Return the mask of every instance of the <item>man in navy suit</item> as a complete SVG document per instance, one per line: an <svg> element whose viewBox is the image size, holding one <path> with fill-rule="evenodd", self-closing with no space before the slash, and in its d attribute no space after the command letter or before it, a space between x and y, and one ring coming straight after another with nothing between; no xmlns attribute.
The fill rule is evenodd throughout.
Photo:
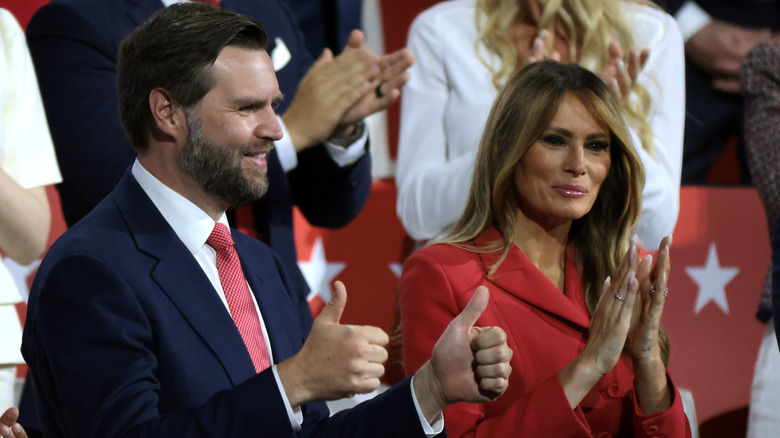
<svg viewBox="0 0 780 438"><path fill-rule="evenodd" d="M758 43L769 40L780 28L780 0L655 0L677 19L686 43L686 112L682 178L682 184L705 184L709 171L724 149L728 140L733 136L741 137L743 120L742 90L739 81L739 69L744 57ZM740 163L745 181L749 180L745 163ZM740 160L744 162L744 152L741 144L738 149Z"/></svg>
<svg viewBox="0 0 780 438"><path fill-rule="evenodd" d="M161 10L123 42L117 63L120 115L138 157L107 198L54 244L41 265L31 291L22 349L33 378L44 436L125 437L369 436L428 437L441 432L441 410L452 402L493 400L507 388L510 352L502 329L473 327L489 298L483 287L441 336L431 359L411 378L351 410L329 417L323 401L376 389L387 357L387 335L378 328L339 325L340 316L346 302L346 289L339 283L328 307L312 322L303 290L289 278L279 257L265 245L234 230L231 234L244 278L232 283L247 286L248 304L240 313L230 303L229 289L209 235L228 223L224 211L262 196L268 188L268 154L283 134L273 109L281 97L262 27L250 18L202 4L180 4ZM259 370L239 323L232 322L239 314L259 316L262 345L273 366Z"/></svg>
<svg viewBox="0 0 780 438"><path fill-rule="evenodd" d="M250 208L237 212L239 229L254 231L280 255L293 281L306 284L298 269L292 226L294 205L298 207L310 224L325 228L339 228L351 221L363 207L371 188L370 161L362 118L387 107L397 99L408 76L405 71L413 61L406 50L379 58L362 46L362 34L353 31L345 52L334 59L328 52L314 65L290 10L278 0L222 0L222 8L253 17L263 24L269 36L268 51L271 56L284 99L276 108L286 134L268 158L270 191ZM66 221L72 226L108 194L136 157L118 119L115 77L117 49L121 40L156 11L179 0L53 0L37 11L27 27L27 36L63 178L58 188ZM378 84L382 98L375 92Z"/></svg>

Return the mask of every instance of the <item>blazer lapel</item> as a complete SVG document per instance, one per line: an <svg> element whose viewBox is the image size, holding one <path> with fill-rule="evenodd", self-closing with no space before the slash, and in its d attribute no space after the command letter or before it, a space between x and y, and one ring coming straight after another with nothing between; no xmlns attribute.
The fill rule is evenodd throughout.
<svg viewBox="0 0 780 438"><path fill-rule="evenodd" d="M117 186L116 195L117 203L140 250L160 260L150 274L178 310L214 353L217 359L222 365L234 385L242 382L255 374L251 359L241 338L227 310L200 266L128 171Z"/></svg>
<svg viewBox="0 0 780 438"><path fill-rule="evenodd" d="M267 255L264 256L250 246L244 243L245 239L236 238L237 231L233 230L234 238L244 274L256 299L261 312L271 345L274 363L278 363L296 353L303 339L302 333L291 328L299 326L299 319L294 306L288 295L282 292L284 285L279 281L281 277L275 260Z"/></svg>
<svg viewBox="0 0 780 438"><path fill-rule="evenodd" d="M589 318L584 308L579 305L575 304L578 295L576 290L569 291L568 288L578 285L581 290L581 281L575 267L573 257L569 257L570 251L567 251L566 268L566 295L562 292L545 277L516 246L512 246L505 259L492 276L492 282L506 292L539 309L555 316L572 322L585 328L589 328ZM475 241L479 247L501 238L497 230L491 229L479 236ZM487 274L493 265L499 260L500 252L479 254ZM570 278L575 275L575 279Z"/></svg>

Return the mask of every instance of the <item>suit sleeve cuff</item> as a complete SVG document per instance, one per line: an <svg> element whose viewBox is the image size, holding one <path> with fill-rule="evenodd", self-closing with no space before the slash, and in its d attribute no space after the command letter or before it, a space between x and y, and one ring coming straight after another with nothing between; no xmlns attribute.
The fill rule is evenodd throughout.
<svg viewBox="0 0 780 438"><path fill-rule="evenodd" d="M692 1L687 1L678 11L675 15L675 18L681 30L683 38L686 42L702 28L713 20L712 17L697 4Z"/></svg>
<svg viewBox="0 0 780 438"><path fill-rule="evenodd" d="M283 137L281 140L274 142L274 146L281 165L286 174L296 168L298 163L296 152L288 131L281 117L277 115L277 119L281 127L283 133Z"/></svg>
<svg viewBox="0 0 780 438"><path fill-rule="evenodd" d="M302 429L303 417L302 411L300 408L296 411L293 410L290 404L283 386L277 371L276 365L273 365L272 368L273 375L277 385L286 410L288 415L288 418L292 427L294 431L298 431Z"/></svg>
<svg viewBox="0 0 780 438"><path fill-rule="evenodd" d="M346 167L358 161L366 152L366 145L368 138L368 129L363 125L362 132L358 138L349 145L339 145L330 141L325 143L325 147L332 160L341 167Z"/></svg>
<svg viewBox="0 0 780 438"><path fill-rule="evenodd" d="M427 438L431 438L436 436L443 432L444 428L444 421L443 416L440 411L436 421L432 424L428 423L422 412L415 394L413 387L414 376L412 376L409 387L416 412L417 412L420 423Z"/></svg>

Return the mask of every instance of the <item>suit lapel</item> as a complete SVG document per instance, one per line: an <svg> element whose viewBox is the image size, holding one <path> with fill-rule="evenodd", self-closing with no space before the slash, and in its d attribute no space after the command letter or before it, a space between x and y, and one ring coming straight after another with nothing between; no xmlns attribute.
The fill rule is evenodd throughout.
<svg viewBox="0 0 780 438"><path fill-rule="evenodd" d="M291 328L298 327L299 318L292 302L287 294L283 293L284 286L280 281L279 267L274 259L270 256L261 254L251 245L246 244L245 236L237 236L238 231L232 230L234 240L242 265L242 269L260 309L272 348L274 363L278 363L294 354L299 348L303 338L303 334Z"/></svg>
<svg viewBox="0 0 780 438"><path fill-rule="evenodd" d="M241 338L227 310L200 266L128 171L117 186L116 197L118 206L139 249L160 260L150 274L178 310L214 353L234 384L241 383L255 374L251 359Z"/></svg>
<svg viewBox="0 0 780 438"><path fill-rule="evenodd" d="M493 283L508 293L529 304L545 312L572 322L585 328L589 328L589 319L587 314L581 306L575 303L582 294L577 290L568 290L573 287L581 289L581 281L574 265L573 257L569 257L570 251L567 251L566 266L566 294L563 293L544 276L516 246L512 246L506 258L493 275L492 279ZM481 246L501 238L497 230L491 229L484 233L475 240L476 245ZM479 254L487 274L500 257L500 252Z"/></svg>

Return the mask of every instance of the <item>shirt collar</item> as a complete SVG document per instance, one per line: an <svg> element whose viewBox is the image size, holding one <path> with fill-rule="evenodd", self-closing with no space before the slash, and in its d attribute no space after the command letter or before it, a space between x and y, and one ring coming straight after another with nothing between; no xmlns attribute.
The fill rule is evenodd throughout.
<svg viewBox="0 0 780 438"><path fill-rule="evenodd" d="M136 158L131 170L131 173L145 192L180 239L193 254L200 251L214 228L215 222L208 214L186 198L173 190L160 181L145 169ZM224 211L218 222L230 227Z"/></svg>

